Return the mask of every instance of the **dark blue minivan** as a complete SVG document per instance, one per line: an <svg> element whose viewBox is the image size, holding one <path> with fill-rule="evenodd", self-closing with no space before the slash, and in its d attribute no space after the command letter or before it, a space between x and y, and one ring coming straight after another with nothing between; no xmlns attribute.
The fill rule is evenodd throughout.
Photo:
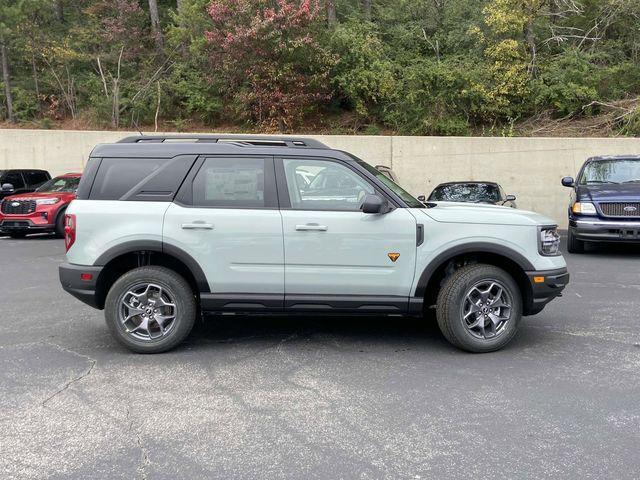
<svg viewBox="0 0 640 480"><path fill-rule="evenodd" d="M563 186L572 188L569 209L568 252L573 253L583 253L586 242L640 242L640 155L626 155L624 156L602 156L589 158L582 167L576 179L565 177L561 180Z"/></svg>

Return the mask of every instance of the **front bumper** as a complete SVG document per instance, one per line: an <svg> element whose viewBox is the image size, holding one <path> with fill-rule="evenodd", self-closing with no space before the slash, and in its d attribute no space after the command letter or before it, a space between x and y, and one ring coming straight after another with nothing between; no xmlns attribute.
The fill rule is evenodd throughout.
<svg viewBox="0 0 640 480"><path fill-rule="evenodd" d="M595 217L590 218L570 218L569 223L569 228L576 239L584 241L621 242L640 242L640 221L628 220L606 220Z"/></svg>
<svg viewBox="0 0 640 480"><path fill-rule="evenodd" d="M553 299L561 295L563 290L569 282L570 278L567 268L542 271L534 271L526 272L527 277L531 286L530 295L525 300L525 304L523 310L523 315L534 315L538 313Z"/></svg>
<svg viewBox="0 0 640 480"><path fill-rule="evenodd" d="M104 308L100 304L97 293L97 282L103 267L85 266L64 263L59 266L59 277L63 289L70 294L84 303L98 309ZM84 279L80 276L84 274L92 277L89 279Z"/></svg>
<svg viewBox="0 0 640 480"><path fill-rule="evenodd" d="M12 232L38 232L55 230L55 224L43 223L34 223L31 219L18 217L16 218L5 217L0 220L0 231L9 233Z"/></svg>

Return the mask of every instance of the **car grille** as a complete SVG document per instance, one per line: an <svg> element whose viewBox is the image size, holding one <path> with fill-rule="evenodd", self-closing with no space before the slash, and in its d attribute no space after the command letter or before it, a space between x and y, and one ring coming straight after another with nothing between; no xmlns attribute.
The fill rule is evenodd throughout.
<svg viewBox="0 0 640 480"><path fill-rule="evenodd" d="M640 203L634 202L635 203L614 202L609 203L600 203L599 205L603 215L611 217L640 217Z"/></svg>
<svg viewBox="0 0 640 480"><path fill-rule="evenodd" d="M6 200L2 202L1 210L3 214L10 214L21 215L33 213L36 209L36 202L33 200Z"/></svg>

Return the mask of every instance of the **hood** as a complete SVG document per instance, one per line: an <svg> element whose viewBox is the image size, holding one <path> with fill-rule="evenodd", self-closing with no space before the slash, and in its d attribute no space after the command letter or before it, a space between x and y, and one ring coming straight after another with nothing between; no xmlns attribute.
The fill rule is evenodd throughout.
<svg viewBox="0 0 640 480"><path fill-rule="evenodd" d="M429 202L435 204L434 207L421 210L427 215L438 222L455 223L485 224L506 225L523 225L527 226L548 225L555 225L557 222L549 218L534 212L516 209L508 207L485 204L480 204L449 202Z"/></svg>
<svg viewBox="0 0 640 480"><path fill-rule="evenodd" d="M56 198L66 199L75 197L75 194L67 192L33 192L31 193L21 193L12 195L4 198L6 201L25 200L34 200L40 198L51 198L58 197Z"/></svg>
<svg viewBox="0 0 640 480"><path fill-rule="evenodd" d="M638 183L606 184L590 185L579 185L577 188L577 196L578 200L592 200L597 202L604 201L640 201L640 182Z"/></svg>

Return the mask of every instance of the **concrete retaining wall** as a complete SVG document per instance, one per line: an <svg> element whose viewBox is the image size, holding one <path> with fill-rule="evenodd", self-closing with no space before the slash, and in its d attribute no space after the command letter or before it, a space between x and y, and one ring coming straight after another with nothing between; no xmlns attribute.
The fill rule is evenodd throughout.
<svg viewBox="0 0 640 480"><path fill-rule="evenodd" d="M507 193L516 195L518 206L524 209L537 211L556 220L562 227L566 227L566 213L568 190L560 186L560 177L567 175L574 176L587 157L604 154L640 154L640 138L505 138L483 137L408 137L352 136L314 136L329 146L350 152L374 165L381 164L392 167L405 188L415 195L428 194L438 183L455 180L488 180L500 182ZM81 171L92 148L98 143L109 143L134 133L99 131L21 130L0 130L0 168L42 168L50 171L52 175Z"/></svg>

